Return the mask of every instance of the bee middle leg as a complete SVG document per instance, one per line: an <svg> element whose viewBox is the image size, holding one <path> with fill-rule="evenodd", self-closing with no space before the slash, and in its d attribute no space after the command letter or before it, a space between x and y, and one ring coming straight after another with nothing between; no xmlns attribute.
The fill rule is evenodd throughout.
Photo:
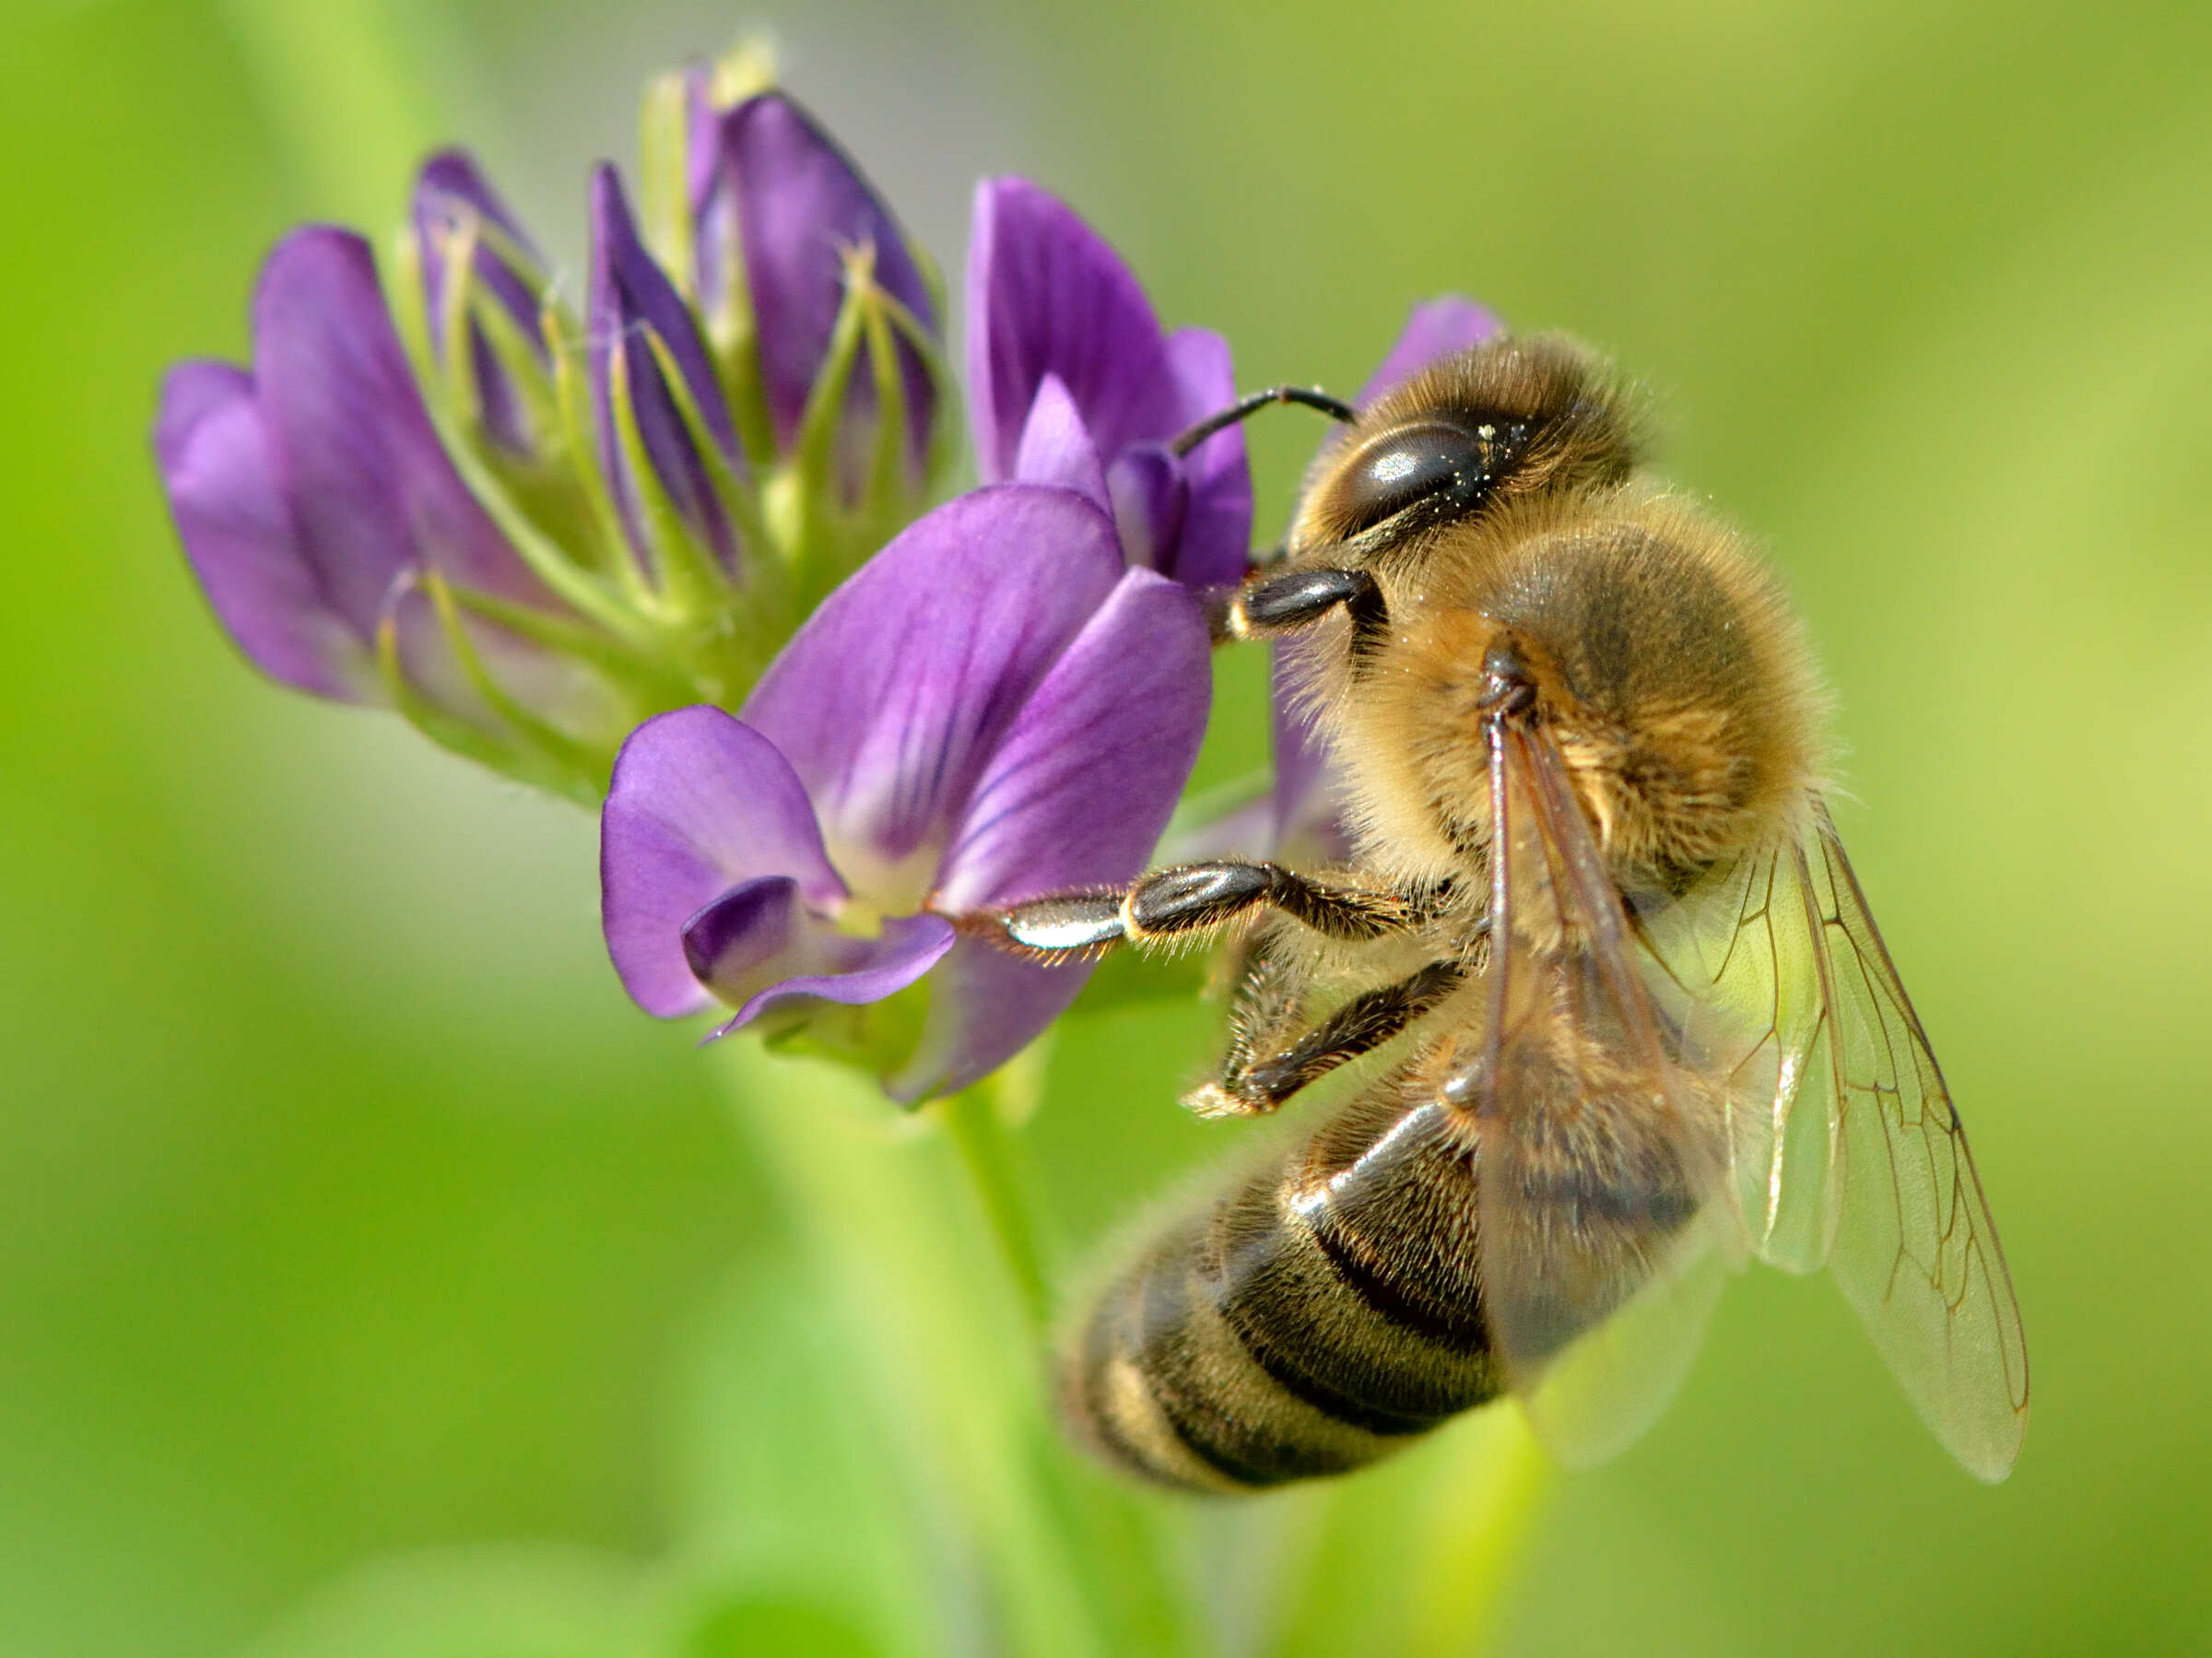
<svg viewBox="0 0 2212 1658"><path fill-rule="evenodd" d="M1288 1044L1261 1057L1250 1025L1239 1025L1232 1009L1232 1040L1218 1077L1185 1097L1184 1105L1199 1114L1209 1117L1272 1112L1300 1090L1338 1066L1377 1049L1440 1004L1465 982L1466 970L1455 960L1432 961L1403 980L1357 994Z"/></svg>

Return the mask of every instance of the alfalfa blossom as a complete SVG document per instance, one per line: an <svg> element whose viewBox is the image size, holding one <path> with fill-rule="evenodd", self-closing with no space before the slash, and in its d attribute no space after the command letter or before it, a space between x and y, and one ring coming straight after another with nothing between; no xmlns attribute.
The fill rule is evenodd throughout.
<svg viewBox="0 0 2212 1658"><path fill-rule="evenodd" d="M735 717L705 706L659 715L630 736L616 766L603 819L603 901L607 947L627 990L650 1013L677 1017L720 1003L735 1011L717 1035L748 1025L806 1038L869 1066L894 1097L911 1101L964 1087L1010 1059L1070 1004L1089 969L1020 960L959 927L959 918L1049 890L1127 880L1155 845L1198 748L1208 701L1207 632L1194 595L1154 571L1126 569L1112 519L1079 491L1011 484L971 492L917 522L831 595L785 648Z"/></svg>
<svg viewBox="0 0 2212 1658"><path fill-rule="evenodd" d="M951 457L941 300L931 268L849 159L794 102L727 65L675 77L649 102L649 137L674 88L680 141L648 145L649 197L665 205L653 247L611 167L591 180L591 251L580 317L524 229L468 156L446 151L424 165L387 284L360 237L329 226L295 231L268 259L253 305L253 367L187 362L164 383L156 453L187 555L219 618L250 659L284 684L340 700L393 705L437 740L500 770L588 801L602 795L622 735L653 712L701 700L735 706L814 604L937 492Z"/></svg>
<svg viewBox="0 0 2212 1658"><path fill-rule="evenodd" d="M1184 456L1171 448L1176 436L1236 402L1230 346L1219 335L1197 327L1164 332L1139 282L1106 241L1064 203L1025 179L982 181L975 195L966 285L967 382L978 468L983 479L1053 483L1079 489L1112 514L1128 561L1195 587L1234 584L1247 570L1253 501L1243 438L1236 427L1216 433Z"/></svg>
<svg viewBox="0 0 2212 1658"><path fill-rule="evenodd" d="M1239 581L1248 566L1252 498L1241 432L1226 430L1180 456L1171 440L1235 400L1227 344L1200 329L1167 335L1119 255L1068 208L1028 182L1002 178L979 189L969 272L969 390L984 487L921 519L834 592L787 645L735 717L701 706L648 722L621 751L603 817L603 908L610 955L634 1000L663 1017L729 1007L718 1035L748 1026L838 1052L871 1067L895 1097L910 1100L959 1088L1009 1059L1068 1006L1090 968L1018 959L961 926L963 918L1051 890L1126 882L1146 864L1172 810L1203 733L1211 684L1206 629L1193 589Z"/></svg>

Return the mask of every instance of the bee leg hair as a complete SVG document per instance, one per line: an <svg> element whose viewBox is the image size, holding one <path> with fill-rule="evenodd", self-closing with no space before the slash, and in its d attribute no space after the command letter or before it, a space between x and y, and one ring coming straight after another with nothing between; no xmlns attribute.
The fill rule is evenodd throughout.
<svg viewBox="0 0 2212 1658"><path fill-rule="evenodd" d="M1398 896L1331 884L1271 863L1230 860L1176 866L1145 875L1130 888L1121 912L1126 936L1138 940L1210 930L1258 906L1270 906L1329 938L1368 942L1410 924L1409 906Z"/></svg>
<svg viewBox="0 0 2212 1658"><path fill-rule="evenodd" d="M1194 1091L1183 1103L1202 1116L1269 1113L1308 1085L1340 1065L1373 1051L1403 1031L1410 1023L1441 1004L1465 981L1465 970L1455 961L1432 962L1401 981L1368 991L1351 999L1287 1048L1253 1064L1233 1045L1218 1079Z"/></svg>

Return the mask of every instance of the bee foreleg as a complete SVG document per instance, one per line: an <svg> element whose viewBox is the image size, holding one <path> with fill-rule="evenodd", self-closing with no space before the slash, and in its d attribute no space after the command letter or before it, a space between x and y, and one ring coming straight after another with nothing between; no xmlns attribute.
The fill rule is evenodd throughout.
<svg viewBox="0 0 2212 1658"><path fill-rule="evenodd" d="M1387 632L1389 623L1388 607L1376 579L1363 569L1302 569L1254 581L1233 593L1208 621L1216 639L1240 640L1267 637L1298 630L1342 606L1352 622L1354 650Z"/></svg>
<svg viewBox="0 0 2212 1658"><path fill-rule="evenodd" d="M1410 905L1397 895L1329 883L1271 863L1224 861L1178 866L1148 874L1130 888L1121 914L1127 936L1140 940L1210 930L1265 904L1329 937L1356 942L1370 941L1411 924Z"/></svg>
<svg viewBox="0 0 2212 1658"><path fill-rule="evenodd" d="M1272 907L1327 937L1354 942L1369 941L1414 924L1415 908L1401 895L1328 883L1270 863L1225 861L1176 866L1146 875L1124 892L1110 890L1051 895L1011 906L983 919L994 924L1001 941L1026 954L1053 958L1097 951L1124 940L1142 944L1169 939L1190 941L1261 906Z"/></svg>
<svg viewBox="0 0 2212 1658"><path fill-rule="evenodd" d="M1401 980L1355 996L1287 1048L1252 1064L1233 1046L1218 1079L1186 1097L1185 1105L1204 1117L1271 1112L1300 1090L1338 1066L1375 1050L1402 1032L1411 1022L1436 1007L1464 982L1465 970L1457 962L1439 960Z"/></svg>

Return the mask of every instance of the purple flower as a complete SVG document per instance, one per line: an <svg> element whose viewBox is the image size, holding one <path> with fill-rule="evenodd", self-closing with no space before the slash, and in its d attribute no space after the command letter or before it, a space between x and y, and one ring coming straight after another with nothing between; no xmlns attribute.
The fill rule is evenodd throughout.
<svg viewBox="0 0 2212 1658"><path fill-rule="evenodd" d="M927 473L939 396L932 361L942 310L934 273L859 169L819 124L787 94L769 90L731 104L716 102L711 71L701 67L686 76L689 280L710 341L719 354L736 359L749 344L752 361L734 361L739 382L765 411L767 429L749 441L757 460L794 453L806 441L809 409L835 439L837 484L848 501L865 494L885 389L897 407L894 455L910 488Z"/></svg>
<svg viewBox="0 0 2212 1658"><path fill-rule="evenodd" d="M1229 348L1219 335L1193 328L1164 335L1139 284L1102 238L1060 200L1024 180L985 180L976 194L967 281L968 388L980 471L984 479L1054 483L1082 490L1112 512L1128 561L1195 586L1234 583L1247 568L1253 502L1242 434L1231 428L1182 458L1169 452L1170 440L1237 397Z"/></svg>
<svg viewBox="0 0 2212 1658"><path fill-rule="evenodd" d="M529 236L467 153L452 148L431 155L418 171L408 223L432 366L466 427L494 456L512 464L543 461L559 443L550 394L551 353L540 323L547 286L542 262Z"/></svg>
<svg viewBox="0 0 2212 1658"><path fill-rule="evenodd" d="M436 153L418 176L388 314L366 242L334 228L298 231L271 255L254 304L254 368L191 361L169 376L155 431L156 455L187 554L219 617L252 660L282 682L331 698L391 704L440 743L514 776L597 802L622 735L651 713L700 700L735 707L807 610L923 507L946 455L939 300L924 260L834 142L784 96L718 99L747 69L735 62L667 79L649 98L649 175L668 260L649 251L613 168L594 173L584 318L557 301L533 240L469 156Z"/></svg>
<svg viewBox="0 0 2212 1658"><path fill-rule="evenodd" d="M156 457L187 556L218 617L246 655L275 679L319 695L371 704L427 696L441 712L467 722L487 712L453 652L490 646L488 625L438 648L414 635L427 588L464 589L526 614L557 615L562 608L523 563L464 483L438 441L384 305L367 242L335 228L304 228L283 240L266 262L253 303L253 369L201 359L179 364L164 381L155 431ZM499 650L527 655L529 641L500 629Z"/></svg>
<svg viewBox="0 0 2212 1658"><path fill-rule="evenodd" d="M1209 697L1206 632L1191 595L1153 572L1125 570L1112 522L1095 503L1068 489L1016 485L973 491L917 522L831 595L773 663L737 718L704 706L664 714L636 731L618 758L602 823L604 920L611 957L630 995L650 1013L678 1017L720 1001L736 1011L717 1035L759 1020L771 1031L797 1027L874 1064L895 1097L910 1100L964 1087L1017 1053L1072 1001L1088 968L1028 963L958 930L957 917L1049 890L1130 879L1152 850L1196 752ZM928 974L920 1021L879 1005Z"/></svg>
<svg viewBox="0 0 2212 1658"><path fill-rule="evenodd" d="M632 549L657 586L677 594L687 581L711 590L717 575L741 581L747 562L739 523L747 466L697 319L670 277L643 245L616 170L603 163L593 173L590 194L591 253L586 320L588 362L601 464Z"/></svg>

